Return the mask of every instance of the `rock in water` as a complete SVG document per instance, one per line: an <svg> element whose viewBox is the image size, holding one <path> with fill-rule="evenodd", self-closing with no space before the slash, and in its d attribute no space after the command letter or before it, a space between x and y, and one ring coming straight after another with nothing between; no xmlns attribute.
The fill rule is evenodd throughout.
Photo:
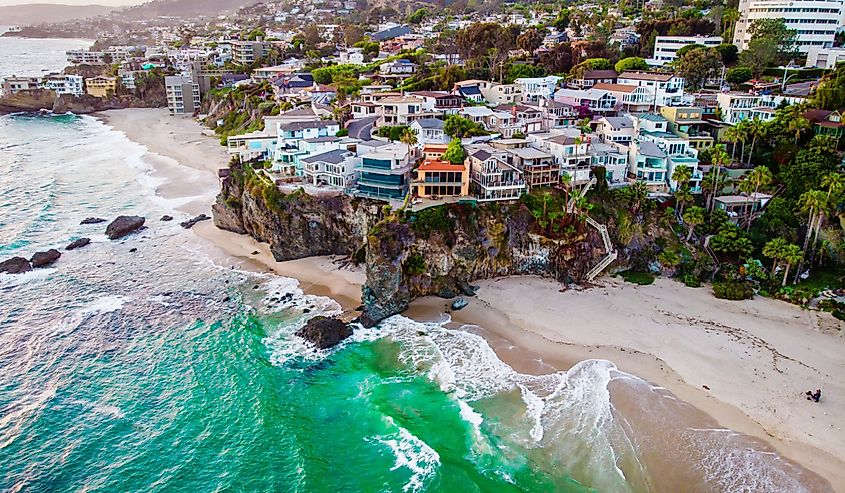
<svg viewBox="0 0 845 493"><path fill-rule="evenodd" d="M210 217L205 214L201 214L186 221L180 223L181 226L186 229L189 229L199 222L211 219Z"/></svg>
<svg viewBox="0 0 845 493"><path fill-rule="evenodd" d="M22 257L14 257L0 263L0 272L3 272L11 274L16 274L31 271L32 267L29 261Z"/></svg>
<svg viewBox="0 0 845 493"><path fill-rule="evenodd" d="M53 263L60 258L61 254L57 249L51 249L45 252L39 252L35 253L30 261L33 267L42 267L47 266Z"/></svg>
<svg viewBox="0 0 845 493"><path fill-rule="evenodd" d="M145 218L140 216L119 216L107 226L106 233L107 237L112 240L121 238L137 230L143 226L145 222Z"/></svg>
<svg viewBox="0 0 845 493"><path fill-rule="evenodd" d="M464 308L468 305L468 303L464 298L460 297L459 297L452 302L451 307L454 310L460 310Z"/></svg>
<svg viewBox="0 0 845 493"><path fill-rule="evenodd" d="M95 217L89 217L80 222L81 225L96 224L106 222L106 219Z"/></svg>
<svg viewBox="0 0 845 493"><path fill-rule="evenodd" d="M340 320L321 316L317 316L309 320L303 328L296 332L297 335L313 343L320 349L324 349L332 347L338 344L343 340L351 336L352 332L351 328L345 323Z"/></svg>
<svg viewBox="0 0 845 493"><path fill-rule="evenodd" d="M65 249L69 251L86 246L92 241L88 238L79 238L66 246Z"/></svg>
<svg viewBox="0 0 845 493"><path fill-rule="evenodd" d="M173 219L173 217L169 215L163 215L160 219L160 221L166 222L174 220Z"/></svg>

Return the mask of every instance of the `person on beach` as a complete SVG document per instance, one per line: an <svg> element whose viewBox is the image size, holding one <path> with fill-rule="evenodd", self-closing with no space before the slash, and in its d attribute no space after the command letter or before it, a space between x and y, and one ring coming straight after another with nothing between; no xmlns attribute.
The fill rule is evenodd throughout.
<svg viewBox="0 0 845 493"><path fill-rule="evenodd" d="M806 392L807 400L812 400L817 403L821 402L820 401L821 395L821 390L817 389L815 392L809 391Z"/></svg>

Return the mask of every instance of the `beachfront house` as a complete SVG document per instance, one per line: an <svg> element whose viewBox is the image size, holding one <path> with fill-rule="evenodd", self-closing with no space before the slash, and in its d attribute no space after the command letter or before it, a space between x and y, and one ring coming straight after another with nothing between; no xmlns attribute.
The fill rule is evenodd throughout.
<svg viewBox="0 0 845 493"><path fill-rule="evenodd" d="M356 168L360 166L362 160L352 152L345 149L335 149L328 151L311 155L302 158L304 176L308 182L314 185L323 185L346 190L355 184Z"/></svg>
<svg viewBox="0 0 845 493"><path fill-rule="evenodd" d="M526 190L526 184L521 171L507 161L508 151L499 150L484 144L467 146L468 155L467 162L470 172L470 193L480 201L506 201L518 199Z"/></svg>
<svg viewBox="0 0 845 493"><path fill-rule="evenodd" d="M358 156L362 159L355 169L358 176L358 180L352 192L357 195L386 200L401 200L410 192L411 170L416 157L415 149L398 142L387 143L379 141L370 141L373 143L358 143Z"/></svg>
<svg viewBox="0 0 845 493"><path fill-rule="evenodd" d="M455 164L450 162L437 159L426 159L415 171L415 178L412 183L413 194L418 197L425 198L462 197L469 195L469 173L467 167L464 163Z"/></svg>

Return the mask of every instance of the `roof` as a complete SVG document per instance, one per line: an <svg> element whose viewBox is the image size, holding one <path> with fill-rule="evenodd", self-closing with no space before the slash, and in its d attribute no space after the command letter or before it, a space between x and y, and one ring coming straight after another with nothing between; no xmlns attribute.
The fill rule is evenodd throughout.
<svg viewBox="0 0 845 493"><path fill-rule="evenodd" d="M448 161L438 160L426 160L418 167L418 171L464 171L465 169L464 164L454 164Z"/></svg>
<svg viewBox="0 0 845 493"><path fill-rule="evenodd" d="M334 136L326 136L324 137L319 137L307 139L304 139L305 142L312 143L333 142L341 140L339 139L341 138Z"/></svg>
<svg viewBox="0 0 845 493"><path fill-rule="evenodd" d="M460 97L453 94L443 91L444 92L436 91L415 91L409 94L422 97L441 98L451 98Z"/></svg>
<svg viewBox="0 0 845 493"><path fill-rule="evenodd" d="M570 145L574 144L576 140L575 137L570 136L563 134L559 135L552 137L545 139L549 142L564 145Z"/></svg>
<svg viewBox="0 0 845 493"><path fill-rule="evenodd" d="M493 155L491 154L485 150L481 149L483 150L478 150L472 153L471 156L477 159L482 161L486 161L488 159Z"/></svg>
<svg viewBox="0 0 845 493"><path fill-rule="evenodd" d="M480 89L476 86L461 86L457 89L462 95L467 96L480 96L481 94Z"/></svg>
<svg viewBox="0 0 845 493"><path fill-rule="evenodd" d="M434 118L424 118L415 121L421 128L428 129L443 129L445 125L445 121Z"/></svg>
<svg viewBox="0 0 845 493"><path fill-rule="evenodd" d="M600 90L604 90L612 92L619 92L630 93L635 91L639 86L621 84L597 83L593 85L594 89Z"/></svg>
<svg viewBox="0 0 845 493"><path fill-rule="evenodd" d="M320 162L325 162L334 164L338 164L344 161L350 154L346 149L337 149L314 155L302 159L300 160L307 163Z"/></svg>
<svg viewBox="0 0 845 493"><path fill-rule="evenodd" d="M604 120L608 122L613 128L633 128L633 121L628 117L623 116L621 117L604 117Z"/></svg>
<svg viewBox="0 0 845 493"><path fill-rule="evenodd" d="M377 32L371 35L370 38L374 41L378 42L388 40L397 37L405 35L411 33L411 29L407 26L397 26L392 28Z"/></svg>
<svg viewBox="0 0 845 493"><path fill-rule="evenodd" d="M662 158L666 158L665 152L660 149L655 143L646 141L648 142L641 142L638 147L639 154L646 156L657 157Z"/></svg>
<svg viewBox="0 0 845 493"><path fill-rule="evenodd" d="M376 102L379 104L396 104L415 103L419 103L421 102L419 98L408 96L390 96L381 99Z"/></svg>
<svg viewBox="0 0 845 493"><path fill-rule="evenodd" d="M524 147L520 148L512 148L507 151L523 159L531 159L548 158L553 156L549 153L532 147Z"/></svg>
<svg viewBox="0 0 845 493"><path fill-rule="evenodd" d="M655 122L668 122L665 118L659 115L651 113L642 113L644 114L637 115L637 118L644 120Z"/></svg>
<svg viewBox="0 0 845 493"><path fill-rule="evenodd" d="M291 131L308 129L313 128L325 128L331 125L338 125L338 123L334 121L328 120L320 120L318 121L307 121L284 123L279 126L280 130L287 131Z"/></svg>
<svg viewBox="0 0 845 493"><path fill-rule="evenodd" d="M537 108L520 104L502 104L495 107L495 110L500 111L504 111L509 112L514 110L515 108L517 112L537 112L541 111Z"/></svg>
<svg viewBox="0 0 845 493"><path fill-rule="evenodd" d="M674 77L674 75L670 73L642 72L638 72L626 71L619 75L618 78L621 79L625 78L630 79L652 81L657 81L664 82L668 81Z"/></svg>
<svg viewBox="0 0 845 493"><path fill-rule="evenodd" d="M493 111L489 108L484 106L469 106L471 107L466 107L461 110L465 114L476 117L482 117L492 115Z"/></svg>
<svg viewBox="0 0 845 493"><path fill-rule="evenodd" d="M591 79L589 80L602 79L617 78L618 74L615 70L588 70L584 72L583 79Z"/></svg>

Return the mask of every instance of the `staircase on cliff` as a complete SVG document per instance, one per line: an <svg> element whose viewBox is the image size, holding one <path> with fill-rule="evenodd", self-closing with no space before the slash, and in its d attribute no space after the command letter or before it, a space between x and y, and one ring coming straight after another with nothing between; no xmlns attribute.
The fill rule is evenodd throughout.
<svg viewBox="0 0 845 493"><path fill-rule="evenodd" d="M591 281L597 276L613 262L617 259L618 253L613 246L606 226L597 222L588 216L587 215L586 220L588 224L598 230L601 236L606 254L604 258L587 273L586 280Z"/></svg>

